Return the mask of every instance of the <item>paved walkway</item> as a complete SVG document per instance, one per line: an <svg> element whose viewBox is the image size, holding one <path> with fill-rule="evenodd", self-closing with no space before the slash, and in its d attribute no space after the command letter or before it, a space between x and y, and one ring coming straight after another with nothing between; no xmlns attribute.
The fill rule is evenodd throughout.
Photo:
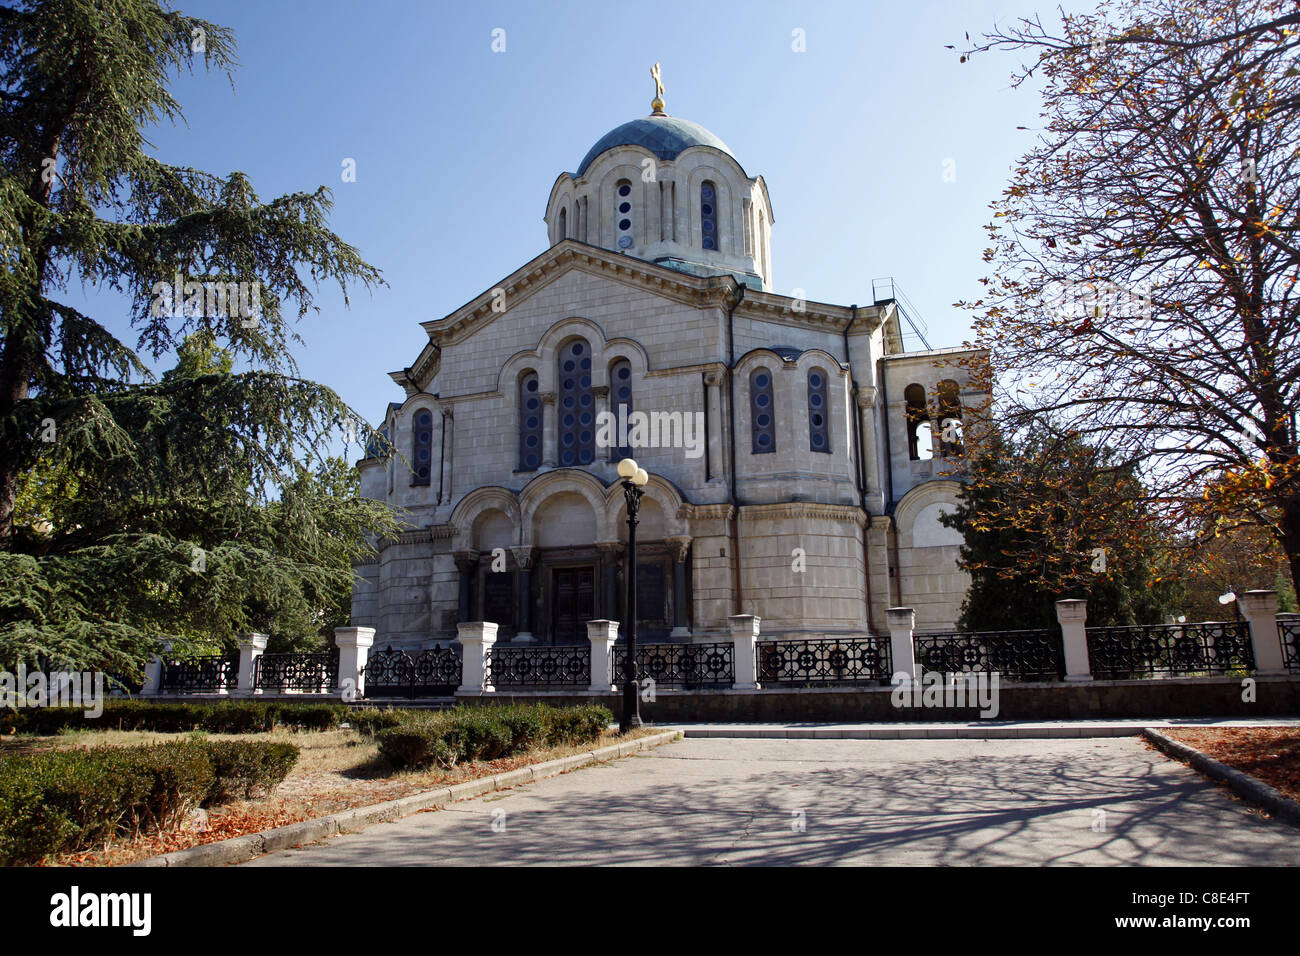
<svg viewBox="0 0 1300 956"><path fill-rule="evenodd" d="M678 723L670 725L681 729L686 737L834 739L1024 739L1130 736L1140 734L1142 728L1300 726L1300 718L1173 718L1169 719L1140 719L1021 721L975 720L963 722L791 723Z"/></svg>
<svg viewBox="0 0 1300 956"><path fill-rule="evenodd" d="M712 865L879 865L1137 864L1150 865L1300 865L1300 829L1265 819L1191 771L1132 738L1012 740L852 740L686 739L631 757L307 846L263 857L246 865Z"/></svg>

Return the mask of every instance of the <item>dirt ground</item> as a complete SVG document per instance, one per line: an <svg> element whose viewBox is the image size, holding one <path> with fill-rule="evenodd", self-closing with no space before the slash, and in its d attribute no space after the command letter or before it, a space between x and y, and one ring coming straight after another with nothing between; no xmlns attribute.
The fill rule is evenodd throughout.
<svg viewBox="0 0 1300 956"><path fill-rule="evenodd" d="M81 731L57 736L0 738L0 757L46 750L109 745L122 746L191 738L211 740L270 740L291 742L300 748L300 756L292 771L273 793L262 798L231 803L205 811L195 811L188 827L175 832L150 834L135 840L63 855L52 860L49 865L110 866L134 862L147 857L238 836L487 776L656 732L655 728L647 728L623 738L608 732L601 741L580 746L542 749L499 760L461 764L450 770L395 771L380 759L374 741L353 730L302 732L281 729L268 733L238 735L112 731Z"/></svg>

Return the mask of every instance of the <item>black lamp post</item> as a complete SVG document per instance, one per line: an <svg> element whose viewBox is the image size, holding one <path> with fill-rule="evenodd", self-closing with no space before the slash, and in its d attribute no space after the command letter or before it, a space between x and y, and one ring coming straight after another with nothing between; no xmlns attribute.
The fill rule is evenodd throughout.
<svg viewBox="0 0 1300 956"><path fill-rule="evenodd" d="M626 572L626 604L625 615L628 619L627 640L625 651L625 677L622 714L620 720L620 734L642 726L639 711L639 690L636 639L637 614L636 593L636 532L639 505L649 474L632 459L625 458L618 463L618 472L621 477L626 501L629 533Z"/></svg>

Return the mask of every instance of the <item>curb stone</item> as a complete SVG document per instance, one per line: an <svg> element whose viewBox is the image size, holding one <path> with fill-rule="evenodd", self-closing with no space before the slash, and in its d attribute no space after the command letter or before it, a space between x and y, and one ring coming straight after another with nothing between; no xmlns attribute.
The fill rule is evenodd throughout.
<svg viewBox="0 0 1300 956"><path fill-rule="evenodd" d="M1148 728L1143 730L1142 735L1166 755L1189 764L1195 769L1214 780L1225 782L1241 799L1266 810L1272 817L1300 827L1300 803L1285 796L1275 788L1256 778L1221 762L1193 747L1173 739L1154 729Z"/></svg>
<svg viewBox="0 0 1300 956"><path fill-rule="evenodd" d="M126 865L135 867L218 866L245 862L268 853L311 843L343 833L356 831L375 823L393 821L422 810L436 808L498 790L507 789L561 774L588 765L622 757L673 741L682 735L676 730L668 730L644 738L617 744L448 787L441 787L371 805L346 810L257 833L244 835L155 856Z"/></svg>

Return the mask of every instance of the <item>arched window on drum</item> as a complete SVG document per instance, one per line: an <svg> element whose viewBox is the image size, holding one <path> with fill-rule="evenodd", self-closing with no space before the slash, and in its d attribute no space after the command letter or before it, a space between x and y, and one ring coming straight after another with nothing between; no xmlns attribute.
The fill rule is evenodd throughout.
<svg viewBox="0 0 1300 956"><path fill-rule="evenodd" d="M959 386L955 380L941 380L937 386L937 403L939 418L941 456L946 457L960 457L963 453L963 425Z"/></svg>
<svg viewBox="0 0 1300 956"><path fill-rule="evenodd" d="M595 415L594 400L591 385L591 349L584 340L578 339L568 343L562 348L558 361L558 378L559 386L557 400L558 448L559 465L563 467L584 466L594 461Z"/></svg>
<svg viewBox="0 0 1300 956"><path fill-rule="evenodd" d="M910 384L904 391L909 460L929 460L933 458L933 450L931 432L931 426L924 387L919 384Z"/></svg>
<svg viewBox="0 0 1300 956"><path fill-rule="evenodd" d="M411 482L411 486L429 486L431 473L433 421L432 413L427 410L421 410L416 413L413 423L412 461L414 468Z"/></svg>
<svg viewBox="0 0 1300 956"><path fill-rule="evenodd" d="M718 208L716 187L712 181L706 181L701 184L700 195L700 217L702 236L702 247L707 250L713 250L720 249L720 238L718 230L719 217L717 213Z"/></svg>
<svg viewBox="0 0 1300 956"><path fill-rule="evenodd" d="M751 372L749 381L752 445L751 454L770 453L776 451L775 426L772 374L766 367L758 367Z"/></svg>
<svg viewBox="0 0 1300 956"><path fill-rule="evenodd" d="M535 471L540 467L542 450L542 426L543 412L540 399L537 372L529 370L520 375L518 400L519 416L519 463L518 467L520 471Z"/></svg>
<svg viewBox="0 0 1300 956"><path fill-rule="evenodd" d="M823 368L811 368L807 376L807 395L810 450L814 452L831 453L828 402L828 376Z"/></svg>
<svg viewBox="0 0 1300 956"><path fill-rule="evenodd" d="M618 423L622 420L629 420L633 410L631 365L626 359L620 359L612 363L609 371L610 393L610 409L615 425L615 437L618 433ZM610 461L616 461L633 456L631 447L610 447Z"/></svg>

